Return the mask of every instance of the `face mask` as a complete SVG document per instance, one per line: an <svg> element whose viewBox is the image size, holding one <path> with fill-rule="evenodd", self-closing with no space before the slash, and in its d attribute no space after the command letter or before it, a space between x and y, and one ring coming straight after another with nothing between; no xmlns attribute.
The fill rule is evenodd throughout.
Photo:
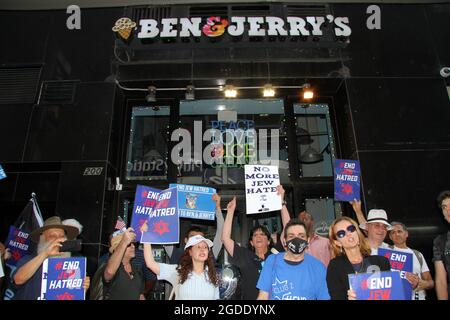
<svg viewBox="0 0 450 320"><path fill-rule="evenodd" d="M288 241L287 242L287 247L292 253L296 254L300 254L305 250L308 245L308 243L307 241L296 237Z"/></svg>

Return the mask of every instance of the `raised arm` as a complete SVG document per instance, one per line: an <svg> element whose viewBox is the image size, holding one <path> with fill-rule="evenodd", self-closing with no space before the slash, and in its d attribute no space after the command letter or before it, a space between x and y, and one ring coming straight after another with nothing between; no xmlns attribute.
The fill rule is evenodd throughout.
<svg viewBox="0 0 450 320"><path fill-rule="evenodd" d="M220 206L220 202L221 198L218 194L214 194L213 199L216 203L215 215L217 220L216 233L213 242L213 254L216 260L218 256L222 247L222 243L221 238L223 229L224 221Z"/></svg>
<svg viewBox="0 0 450 320"><path fill-rule="evenodd" d="M61 247L61 243L67 239L63 237L64 238L59 238L51 242L48 247L35 257L26 263L15 272L13 278L15 285L22 285L26 282L33 276L43 263L46 259L52 256L60 254L59 248Z"/></svg>
<svg viewBox="0 0 450 320"><path fill-rule="evenodd" d="M356 214L357 219L359 224L365 223L367 222L363 212L362 213L361 205L361 201L359 200L354 199L354 200L349 202L352 206L352 207Z"/></svg>
<svg viewBox="0 0 450 320"><path fill-rule="evenodd" d="M159 263L154 260L151 244L147 243L144 243L144 256L145 262L148 268L154 272L158 277L160 273L160 268Z"/></svg>
<svg viewBox="0 0 450 320"><path fill-rule="evenodd" d="M232 224L233 222L234 213L236 206L236 197L232 197L234 198L228 203L227 208L227 214L224 222L222 234L222 241L225 247L225 248L230 256L233 257L234 251L234 240L231 239Z"/></svg>
<svg viewBox="0 0 450 320"><path fill-rule="evenodd" d="M133 228L128 228L123 234L122 238L119 244L115 249L111 256L108 260L104 273L104 279L108 282L112 280L120 266L121 262L129 244L135 240L136 236L134 232Z"/></svg>
<svg viewBox="0 0 450 320"><path fill-rule="evenodd" d="M288 210L285 204L284 205L285 192L284 187L283 189L282 185L278 185L280 186L277 186L277 194L281 196L282 206L281 211L281 215L282 225L283 229L290 220L291 218Z"/></svg>

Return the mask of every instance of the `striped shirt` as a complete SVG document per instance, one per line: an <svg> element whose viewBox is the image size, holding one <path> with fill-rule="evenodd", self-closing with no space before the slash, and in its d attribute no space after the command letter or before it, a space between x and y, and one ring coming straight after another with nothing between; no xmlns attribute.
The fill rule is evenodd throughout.
<svg viewBox="0 0 450 320"><path fill-rule="evenodd" d="M176 289L175 300L219 300L219 287L214 285L208 280L207 268L203 274L198 274L192 271L184 283L179 285L178 292ZM177 269L177 265L160 263L160 273L158 276L158 280L166 280L172 284L175 287L179 280Z"/></svg>

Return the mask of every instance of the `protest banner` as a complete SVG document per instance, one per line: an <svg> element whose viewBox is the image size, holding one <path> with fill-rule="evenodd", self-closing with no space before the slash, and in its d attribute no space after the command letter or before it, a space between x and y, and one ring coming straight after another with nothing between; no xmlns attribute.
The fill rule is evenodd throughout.
<svg viewBox="0 0 450 320"><path fill-rule="evenodd" d="M1 180L7 177L5 172L1 165L0 166L0 180Z"/></svg>
<svg viewBox="0 0 450 320"><path fill-rule="evenodd" d="M160 192L154 205L151 209L147 207L143 209L147 215L147 219L140 228L142 234L140 242L144 243L161 244L173 244L179 242L179 216L178 209L177 188L170 188Z"/></svg>
<svg viewBox="0 0 450 320"><path fill-rule="evenodd" d="M334 183L335 193L334 197L336 201L346 201L360 200L360 166L359 161L355 160L347 160L335 159L334 166Z"/></svg>
<svg viewBox="0 0 450 320"><path fill-rule="evenodd" d="M278 210L281 210L282 204L281 196L277 194L277 186L280 185L279 175L277 166L249 165L245 165L245 178L246 200L246 213L251 214L267 212Z"/></svg>
<svg viewBox="0 0 450 320"><path fill-rule="evenodd" d="M400 279L401 277L405 295L405 297L412 297L412 286L406 278L406 272L412 272L413 268L413 254L404 252L396 251L391 249L383 248L378 248L378 255L386 257L389 261L391 266L391 271L396 271L400 273Z"/></svg>
<svg viewBox="0 0 450 320"><path fill-rule="evenodd" d="M180 218L186 218L208 220L215 220L215 203L212 199L212 195L216 193L216 189L208 187L178 184L170 184L169 188L177 188L178 206Z"/></svg>
<svg viewBox="0 0 450 320"><path fill-rule="evenodd" d="M133 209L131 221L131 226L134 230L136 234L136 239L139 240L142 238L142 229L149 216L156 204L159 195L162 191L158 189L145 186L141 185L137 185L135 196Z"/></svg>
<svg viewBox="0 0 450 320"><path fill-rule="evenodd" d="M12 257L5 261L5 264L11 268L16 267L17 263L23 256L27 255L29 251L30 241L30 233L21 230L11 225L6 243L7 249L8 247Z"/></svg>
<svg viewBox="0 0 450 320"><path fill-rule="evenodd" d="M83 282L86 275L86 258L82 257L74 257L72 258L49 258L44 261L42 271L41 296L41 300L85 300L85 291L83 287Z"/></svg>
<svg viewBox="0 0 450 320"><path fill-rule="evenodd" d="M348 275L349 283L350 288L355 291L357 300L406 300L405 295L400 277L400 273L395 271L390 271L386 272L362 273Z"/></svg>

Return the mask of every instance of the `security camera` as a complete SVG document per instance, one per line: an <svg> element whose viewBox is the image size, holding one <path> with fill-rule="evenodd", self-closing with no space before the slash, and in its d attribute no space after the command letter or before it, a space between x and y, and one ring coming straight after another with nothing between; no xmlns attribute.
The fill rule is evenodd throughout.
<svg viewBox="0 0 450 320"><path fill-rule="evenodd" d="M440 75L445 78L450 76L450 67L443 67L440 71Z"/></svg>

